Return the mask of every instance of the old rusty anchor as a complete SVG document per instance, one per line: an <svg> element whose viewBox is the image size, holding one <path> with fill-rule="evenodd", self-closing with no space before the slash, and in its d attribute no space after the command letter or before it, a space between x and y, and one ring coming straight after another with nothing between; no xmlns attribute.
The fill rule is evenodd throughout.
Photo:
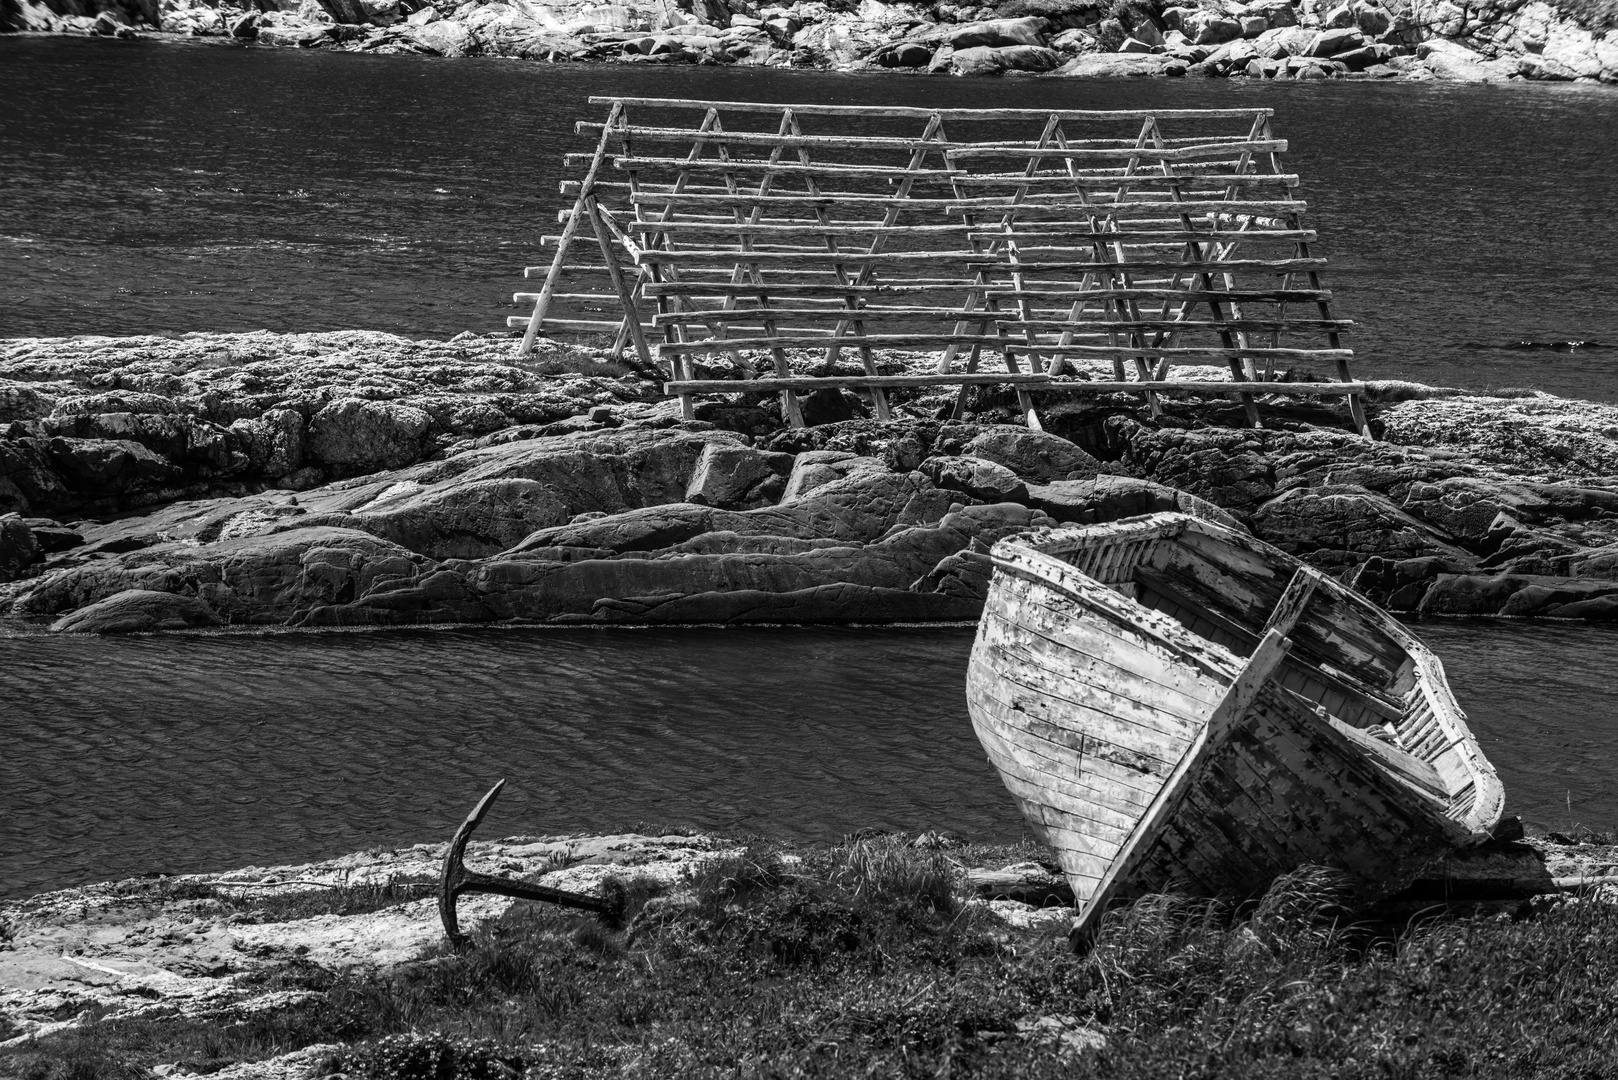
<svg viewBox="0 0 1618 1080"><path fill-rule="evenodd" d="M611 904L602 898L538 885L511 878L481 873L468 869L463 862L465 849L474 830L479 826L505 785L504 778L491 788L460 826L445 853L439 891L439 911L448 940L456 947L464 946L469 939L459 931L456 907L457 899L463 893L485 893L546 902L602 914L610 913Z"/></svg>

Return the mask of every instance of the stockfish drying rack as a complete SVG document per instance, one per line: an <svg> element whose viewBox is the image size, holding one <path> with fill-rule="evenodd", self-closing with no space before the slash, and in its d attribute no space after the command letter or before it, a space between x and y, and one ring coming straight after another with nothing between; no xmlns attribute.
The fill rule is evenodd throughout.
<svg viewBox="0 0 1618 1080"><path fill-rule="evenodd" d="M958 385L957 417L971 385L1012 385L1027 423L1038 427L1035 394L1141 394L1155 415L1161 395L1234 396L1252 427L1260 426L1258 396L1346 396L1355 429L1369 436L1361 395L1338 335L1350 324L1333 318L1296 191L1298 176L1284 172L1268 109L1082 111L1018 109L940 109L591 97L607 116L576 128L598 138L593 152L565 155L578 177L561 184L574 206L562 210L552 263L524 271L545 277L541 292L515 294L534 311L508 321L525 329L519 355L527 356L540 333L612 333L615 356L632 347L648 370L659 364L689 418L694 395L778 391L790 424L803 424L798 394L828 387L860 387L882 420L890 415L887 390ZM695 378L693 356L768 352L775 372L749 380ZM937 353L932 374L880 375L876 350ZM1324 364L1335 382L1277 381L1277 365ZM793 374L787 350L824 350L823 375ZM1171 377L1176 363L1227 366L1230 381ZM1074 362L1110 360L1110 380L1073 370ZM863 366L857 375L835 367L845 349ZM994 354L1004 371L982 370L984 354Z"/></svg>

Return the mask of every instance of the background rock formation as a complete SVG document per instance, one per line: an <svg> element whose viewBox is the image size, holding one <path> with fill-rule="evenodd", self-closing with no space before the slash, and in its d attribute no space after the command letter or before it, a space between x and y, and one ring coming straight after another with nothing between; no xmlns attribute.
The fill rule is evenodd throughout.
<svg viewBox="0 0 1618 1080"><path fill-rule="evenodd" d="M15 0L0 8L0 29L124 36L147 32L232 38L270 46L455 56L494 55L527 59L729 64L846 69L885 68L965 75L1038 74L1089 76L1188 75L1312 79L1348 76L1481 82L1519 79L1618 81L1618 44L1606 38L1618 17L1610 0L1444 0L1431 5L1405 0L1195 0L1181 5L1154 0L1012 0L992 5L883 3L878 0L813 0L785 5L760 5L750 0L642 0L627 5L571 0Z"/></svg>

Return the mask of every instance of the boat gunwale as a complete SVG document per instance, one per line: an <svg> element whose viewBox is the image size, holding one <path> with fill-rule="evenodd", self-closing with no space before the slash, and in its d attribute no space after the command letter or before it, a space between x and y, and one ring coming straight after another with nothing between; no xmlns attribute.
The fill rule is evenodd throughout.
<svg viewBox="0 0 1618 1080"><path fill-rule="evenodd" d="M1198 635L1178 620L1152 609L1090 576L1059 556L1146 539L1174 540L1189 530L1260 556L1276 565L1305 564L1270 544L1217 523L1183 513L1159 512L1097 525L1067 525L1043 528L1001 539L989 553L997 570L1033 579L1118 622L1154 638L1214 677L1229 683L1242 666L1242 658L1224 646ZM1317 587L1370 620L1411 662L1416 685L1405 696L1405 715L1417 707L1413 694L1421 694L1446 738L1438 754L1411 756L1430 765L1452 749L1457 751L1463 775L1444 778L1448 802L1439 813L1477 842L1488 838L1504 807L1504 787L1481 750L1449 688L1442 662L1421 640L1373 602L1329 576L1321 575ZM1471 789L1476 789L1471 805L1458 813L1451 808Z"/></svg>

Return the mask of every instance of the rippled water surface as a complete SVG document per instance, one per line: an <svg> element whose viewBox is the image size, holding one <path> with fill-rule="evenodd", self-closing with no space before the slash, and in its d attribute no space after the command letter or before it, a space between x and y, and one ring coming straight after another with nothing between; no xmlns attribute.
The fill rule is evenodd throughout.
<svg viewBox="0 0 1618 1080"><path fill-rule="evenodd" d="M78 39L0 39L0 274L7 286L0 335L372 328L425 336L501 329L523 265L540 261L539 235L554 230L561 153L588 147L572 134L572 120L602 112L584 102L593 93L832 103L1095 108L1271 106L1304 187L1341 316L1357 320L1358 373L1468 386L1535 386L1562 394L1618 400L1618 320L1604 263L1618 244L1612 196L1618 163L1618 96L1607 87L1256 83L1245 80L984 80L727 69L533 64Z"/></svg>
<svg viewBox="0 0 1618 1080"><path fill-rule="evenodd" d="M440 631L80 639L0 636L0 896L139 873L196 871L330 856L368 846L446 839L483 790L499 776L511 781L483 836L673 825L825 840L862 827L953 830L980 839L1019 837L1023 824L971 733L963 692L970 628L898 630ZM1618 659L1618 632L1603 628L1445 623L1418 628L1443 657L1483 747L1504 776L1512 809L1546 825L1618 823L1618 692L1606 677Z"/></svg>

